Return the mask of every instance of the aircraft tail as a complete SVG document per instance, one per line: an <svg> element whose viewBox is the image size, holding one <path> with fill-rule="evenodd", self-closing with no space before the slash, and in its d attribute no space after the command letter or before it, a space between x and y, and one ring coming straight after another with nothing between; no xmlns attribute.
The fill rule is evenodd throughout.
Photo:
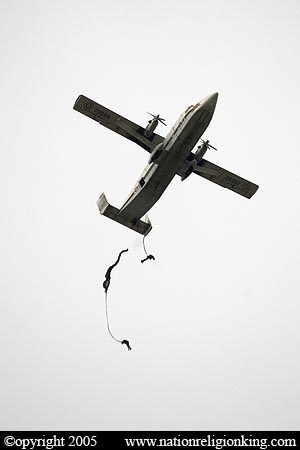
<svg viewBox="0 0 300 450"><path fill-rule="evenodd" d="M103 192L97 201L97 205L101 215L103 215L131 229L145 236L151 231L152 227L151 223L147 215L142 218L145 220L137 219L133 219L120 213L120 210L109 204L104 193Z"/></svg>

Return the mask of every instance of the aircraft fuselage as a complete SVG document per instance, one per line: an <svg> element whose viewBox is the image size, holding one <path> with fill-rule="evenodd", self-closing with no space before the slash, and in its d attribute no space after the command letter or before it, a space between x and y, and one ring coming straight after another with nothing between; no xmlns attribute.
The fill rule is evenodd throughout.
<svg viewBox="0 0 300 450"><path fill-rule="evenodd" d="M147 165L124 204L120 210L120 214L133 219L139 219L146 214L161 196L174 177L186 163L186 160L194 147L208 126L213 116L218 96L218 94L214 93L195 105L190 106L179 118L161 144L158 144L160 156L156 162L151 162Z"/></svg>

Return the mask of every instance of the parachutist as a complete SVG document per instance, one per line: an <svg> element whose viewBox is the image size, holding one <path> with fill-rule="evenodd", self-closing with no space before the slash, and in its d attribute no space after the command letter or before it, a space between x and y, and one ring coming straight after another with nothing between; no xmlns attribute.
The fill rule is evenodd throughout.
<svg viewBox="0 0 300 450"><path fill-rule="evenodd" d="M127 347L129 352L130 351L133 349L130 347L129 341L128 340L124 340L120 343L123 344L125 344Z"/></svg>
<svg viewBox="0 0 300 450"><path fill-rule="evenodd" d="M129 249L125 249L120 252L116 262L111 266L108 269L105 275L105 279L103 283L103 287L105 291L106 294L107 292L110 284L111 278L111 272L114 267L119 263L122 253L129 251L127 250Z"/></svg>
<svg viewBox="0 0 300 450"><path fill-rule="evenodd" d="M155 260L155 257L154 256L150 254L151 255L147 255L147 257L145 259L141 260L141 263L143 263L148 260Z"/></svg>

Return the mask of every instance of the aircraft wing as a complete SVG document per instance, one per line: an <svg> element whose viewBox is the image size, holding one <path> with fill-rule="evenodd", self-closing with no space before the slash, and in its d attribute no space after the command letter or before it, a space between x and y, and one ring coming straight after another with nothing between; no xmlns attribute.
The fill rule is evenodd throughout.
<svg viewBox="0 0 300 450"><path fill-rule="evenodd" d="M83 114L115 132L136 143L150 153L160 143L164 140L164 137L154 133L149 139L144 135L145 129L142 127L114 112L86 97L80 94L76 101L73 108Z"/></svg>
<svg viewBox="0 0 300 450"><path fill-rule="evenodd" d="M254 195L257 190L259 186L214 164L202 158L193 172L221 186L231 190L245 197L250 199Z"/></svg>

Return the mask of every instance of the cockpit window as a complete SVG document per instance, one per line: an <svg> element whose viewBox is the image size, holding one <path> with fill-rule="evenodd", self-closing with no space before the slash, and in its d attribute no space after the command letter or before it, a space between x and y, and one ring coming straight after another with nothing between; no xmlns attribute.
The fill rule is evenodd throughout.
<svg viewBox="0 0 300 450"><path fill-rule="evenodd" d="M185 111L186 114L191 108L193 108L194 105L191 105L188 107L187 108Z"/></svg>

